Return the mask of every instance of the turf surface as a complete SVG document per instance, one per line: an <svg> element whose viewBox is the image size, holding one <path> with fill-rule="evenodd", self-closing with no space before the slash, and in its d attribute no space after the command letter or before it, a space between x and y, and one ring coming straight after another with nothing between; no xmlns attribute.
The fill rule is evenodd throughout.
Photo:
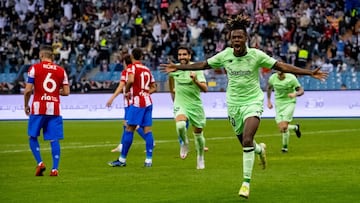
<svg viewBox="0 0 360 203"><path fill-rule="evenodd" d="M360 194L360 119L295 119L301 126L303 136L299 140L292 131L288 154L281 153L281 138L273 119L263 119L255 140L267 143L268 169L262 170L257 159L255 163L251 185L250 199L244 200L237 195L242 179L242 150L227 120L208 120L205 130L206 145L210 150L205 154L206 170L196 170L196 157L193 140L191 138L190 153L186 160L181 160L178 155L179 149L174 122L170 120L155 120L153 130L156 144L152 168L143 168L145 143L137 134L128 156L126 168L113 168L108 166L106 162L115 160L119 154L109 151L118 144L122 130L121 122L116 120L65 121L65 138L61 143L62 150L59 177L50 177L51 155L49 144L40 138L42 157L47 166L44 177L35 177L35 162L29 149L26 133L27 121L0 121L1 140L0 145L0 202L247 202L359 202ZM189 132L189 138L194 137Z"/></svg>

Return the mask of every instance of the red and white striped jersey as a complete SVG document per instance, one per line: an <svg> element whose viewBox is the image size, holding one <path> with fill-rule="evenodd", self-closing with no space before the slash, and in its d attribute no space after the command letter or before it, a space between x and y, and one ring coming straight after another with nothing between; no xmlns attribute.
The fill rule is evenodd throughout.
<svg viewBox="0 0 360 203"><path fill-rule="evenodd" d="M139 107L146 107L152 104L152 102L151 97L149 92L151 83L152 84L156 82L149 68L142 64L138 62L134 62L136 63L131 64L131 66L127 68L127 73L128 75L133 74L134 76L134 82L130 90L131 97L131 101L130 101L134 106Z"/></svg>
<svg viewBox="0 0 360 203"><path fill-rule="evenodd" d="M34 92L31 111L31 114L38 115L60 115L60 88L68 84L68 78L65 70L61 67L51 62L44 61L33 65L29 68L28 73L28 83L32 83L34 86Z"/></svg>
<svg viewBox="0 0 360 203"><path fill-rule="evenodd" d="M121 73L120 83L121 82L122 82L126 84L127 78L128 80L127 73L126 69L124 69ZM123 96L124 94L123 100L124 98L124 107L126 107L130 106L130 102L126 97L124 93ZM123 94L125 91L125 85L123 88ZM131 65L128 65L128 67L131 67Z"/></svg>

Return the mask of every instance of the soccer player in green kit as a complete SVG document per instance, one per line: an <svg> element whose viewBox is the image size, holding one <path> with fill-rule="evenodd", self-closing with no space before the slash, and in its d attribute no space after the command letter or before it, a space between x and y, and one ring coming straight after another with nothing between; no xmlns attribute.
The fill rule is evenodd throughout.
<svg viewBox="0 0 360 203"><path fill-rule="evenodd" d="M188 121L193 127L193 132L197 154L197 169L204 169L205 167L204 153L205 143L205 139L203 135L203 129L206 123L206 119L200 95L200 91L206 92L207 90L206 80L203 71L183 71L179 70L174 72L169 73L169 84L170 90L174 104L174 113L177 133L180 138L180 156L183 160L187 157L189 146L189 141L187 135L186 121ZM178 49L178 59L181 64L189 64L191 59L191 50L181 45Z"/></svg>
<svg viewBox="0 0 360 203"><path fill-rule="evenodd" d="M320 68L312 70L304 69L279 61L271 57L262 51L255 48L247 47L248 36L246 30L250 23L250 17L241 13L239 15L229 19L226 24L228 28L231 47L228 47L205 61L185 65L165 64L161 64L164 72L171 72L179 70L203 70L213 68L225 68L227 74L228 82L226 93L226 97L228 109L228 118L243 148L243 182L239 191L240 197L249 198L250 184L255 158L255 154L259 154L263 167L266 166L265 151L265 144L257 144L254 139L257 130L260 123L260 118L263 111L263 106L264 94L260 87L259 76L259 69L262 67L270 68L284 72L288 72L299 75L309 75L317 79L323 80L327 78L328 73L320 71Z"/></svg>
<svg viewBox="0 0 360 203"><path fill-rule="evenodd" d="M300 125L298 124L294 125L288 124L292 121L296 103L296 97L304 94L304 91L296 77L296 76L290 73L284 73L278 70L277 73L272 74L268 80L267 97L267 107L272 110L273 106L271 100L272 89L275 91L275 103L276 115L275 120L282 135L282 152L286 153L288 150L289 140L290 134L289 130L294 130L298 138L301 138Z"/></svg>

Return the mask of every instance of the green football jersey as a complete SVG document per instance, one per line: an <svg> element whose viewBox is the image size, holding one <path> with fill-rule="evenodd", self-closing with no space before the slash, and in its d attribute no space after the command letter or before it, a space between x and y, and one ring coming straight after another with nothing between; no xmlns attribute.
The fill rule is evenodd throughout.
<svg viewBox="0 0 360 203"><path fill-rule="evenodd" d="M207 60L207 63L213 68L225 68L227 73L228 83L226 94L227 105L232 106L245 105L255 103L262 103L264 98L264 94L260 87L259 74L259 69L264 67L265 68L272 68L276 61L275 59L269 56L262 51L257 49L251 48L247 48L247 53L245 56L239 57L234 56L233 52L233 48L227 48Z"/></svg>
<svg viewBox="0 0 360 203"><path fill-rule="evenodd" d="M287 94L296 92L296 88L301 86L295 75L294 75L290 73L285 73L285 78L282 80L280 80L277 73L273 73L270 77L268 82L273 88L275 92L275 102L276 104L287 103L294 103L296 102L296 98L291 98L287 96L289 95Z"/></svg>
<svg viewBox="0 0 360 203"><path fill-rule="evenodd" d="M205 76L203 71L187 71L177 70L177 71L170 73L170 76L174 78L175 96L174 105L177 106L184 106L192 108L193 107L197 108L198 107L202 107L202 103L200 95L200 88L195 84L190 76L191 72L195 72L196 74L197 80L200 82L206 82Z"/></svg>

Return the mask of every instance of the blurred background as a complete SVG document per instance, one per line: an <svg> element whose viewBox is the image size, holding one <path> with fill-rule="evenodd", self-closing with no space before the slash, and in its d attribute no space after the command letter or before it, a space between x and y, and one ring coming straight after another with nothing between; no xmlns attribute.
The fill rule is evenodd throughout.
<svg viewBox="0 0 360 203"><path fill-rule="evenodd" d="M0 0L0 94L21 94L27 78L27 71L30 65L39 61L38 54L40 44L52 45L55 56L55 62L65 68L69 76L72 93L113 92L118 84L123 66L123 55L130 52L135 47L141 47L145 54L143 63L150 68L158 84L160 92L168 91L167 75L159 71L159 64L171 61L176 62L176 48L180 45L191 47L193 51L193 61L202 61L224 49L228 44L225 22L228 17L245 11L252 17L252 24L248 27L249 39L248 46L258 48L278 59L308 69L320 68L330 72L328 80L321 82L306 76L298 78L305 90L360 90L360 0L341 0L337 1L323 0L175 0L126 0L122 1L112 0ZM226 73L222 70L207 70L205 73L210 91L220 92L225 91L227 83ZM265 90L267 80L272 72L261 68L260 75L261 87Z"/></svg>

